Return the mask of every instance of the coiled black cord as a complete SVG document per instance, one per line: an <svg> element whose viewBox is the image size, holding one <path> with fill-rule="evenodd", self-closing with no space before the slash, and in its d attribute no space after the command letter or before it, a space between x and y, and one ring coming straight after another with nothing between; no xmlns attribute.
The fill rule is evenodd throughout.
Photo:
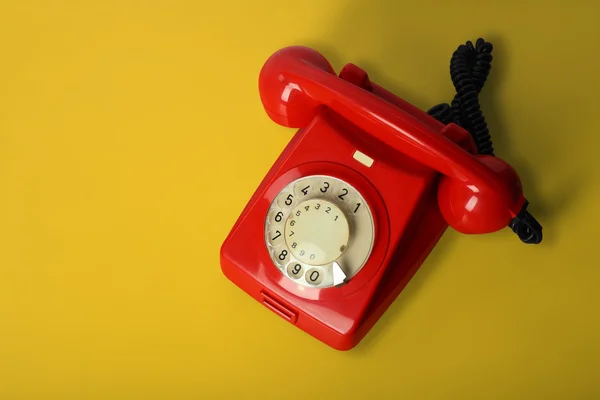
<svg viewBox="0 0 600 400"><path fill-rule="evenodd" d="M454 123L466 129L471 135L476 145L479 154L494 156L494 148L485 118L481 110L478 97L488 77L491 67L493 45L480 37L473 46L471 40L459 46L453 54L450 63L450 76L456 92L451 104L443 103L437 105L428 110L428 114L445 124ZM542 227L527 210L528 202L526 202L519 214L510 222L509 226L522 242L529 244L539 244L542 239Z"/></svg>
<svg viewBox="0 0 600 400"><path fill-rule="evenodd" d="M479 103L479 95L487 79L491 68L492 54L493 47L491 43L487 42L480 38L476 42L475 47L470 40L457 48L453 54L450 63L450 76L456 91L455 95L450 105L443 103L439 104L428 111L428 113L445 124L452 122L466 129L472 136L477 146L478 154L495 155L489 131Z"/></svg>

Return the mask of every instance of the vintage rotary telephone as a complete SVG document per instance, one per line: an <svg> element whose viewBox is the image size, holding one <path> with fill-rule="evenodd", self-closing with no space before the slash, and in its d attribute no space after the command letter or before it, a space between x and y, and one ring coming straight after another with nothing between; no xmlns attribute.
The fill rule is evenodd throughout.
<svg viewBox="0 0 600 400"><path fill-rule="evenodd" d="M353 64L347 64L337 76L328 61L314 49L298 46L283 48L268 58L260 73L258 89L268 117L280 125L299 129L265 177L237 220L221 248L221 269L229 279L272 311L333 348L344 350L352 348L362 339L405 286L431 251L448 226L464 234L493 233L509 226L524 243L539 243L542 238L542 228L528 212L519 177L507 163L494 156L489 133L477 98L490 70L492 45L479 38L475 45L468 41L454 52L450 65L451 77L457 93L451 104L439 104L426 113L369 80L367 73Z"/></svg>

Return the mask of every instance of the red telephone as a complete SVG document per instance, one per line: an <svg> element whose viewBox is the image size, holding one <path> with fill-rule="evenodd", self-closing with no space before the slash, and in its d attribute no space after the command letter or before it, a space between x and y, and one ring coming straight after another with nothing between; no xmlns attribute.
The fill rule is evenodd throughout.
<svg viewBox="0 0 600 400"><path fill-rule="evenodd" d="M481 67L486 62L468 63L470 53L481 61L491 61L491 45L480 39L475 47L469 41L456 52L450 69L458 93L451 105L443 104L424 112L370 81L366 71L348 63L337 76L329 63L320 53L307 47L293 46L279 50L268 59L260 72L259 89L262 102L269 117L278 124L299 129L252 196L221 247L222 272L234 283L275 313L338 351L351 349L364 337L413 276L448 226L464 234L491 233L510 226L525 243L540 243L541 227L528 212L519 177L509 165L494 155L476 97L489 71Z"/></svg>

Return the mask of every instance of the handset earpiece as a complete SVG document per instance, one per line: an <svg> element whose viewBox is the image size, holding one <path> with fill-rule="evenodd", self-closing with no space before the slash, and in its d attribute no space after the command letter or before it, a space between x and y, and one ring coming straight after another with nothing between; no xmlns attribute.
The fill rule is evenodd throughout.
<svg viewBox="0 0 600 400"><path fill-rule="evenodd" d="M480 164L496 173L497 177L504 185L503 194L478 185L466 184L446 175L441 176L438 185L438 203L441 213L448 224L458 231L466 234L494 232L507 227L512 219L516 217L525 200L522 195L521 180L510 165L498 158L490 156L477 154L473 156Z"/></svg>
<svg viewBox="0 0 600 400"><path fill-rule="evenodd" d="M446 124L439 132L370 92L337 77L332 67L323 55L312 49L301 46L293 46L279 50L268 59L261 71L259 78L259 87L262 103L267 113L275 122L288 127L300 128L309 124L323 106L329 108L377 139L409 157L441 173L438 189L438 203L442 214L449 225L459 232L470 234L495 232L508 226L520 217L526 203L518 175L511 166L498 158L485 155L471 155L441 134L445 129L464 129L453 123Z"/></svg>
<svg viewBox="0 0 600 400"><path fill-rule="evenodd" d="M328 74L335 78L335 72L333 68L324 56L312 49L300 46L292 46L277 51L267 60L259 74L259 89L261 100L266 112L273 121L283 126L293 128L301 128L307 126L318 113L322 105L316 93L306 92L307 88L300 85L303 80L319 79L324 74ZM301 70L305 77L299 81L295 76Z"/></svg>

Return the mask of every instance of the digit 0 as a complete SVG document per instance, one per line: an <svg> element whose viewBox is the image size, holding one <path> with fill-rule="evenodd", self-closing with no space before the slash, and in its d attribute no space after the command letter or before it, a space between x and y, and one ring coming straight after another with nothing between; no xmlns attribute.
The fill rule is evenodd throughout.
<svg viewBox="0 0 600 400"><path fill-rule="evenodd" d="M305 276L306 282L314 286L320 285L323 280L324 276L323 276L322 272L317 269L314 268L307 271Z"/></svg>

